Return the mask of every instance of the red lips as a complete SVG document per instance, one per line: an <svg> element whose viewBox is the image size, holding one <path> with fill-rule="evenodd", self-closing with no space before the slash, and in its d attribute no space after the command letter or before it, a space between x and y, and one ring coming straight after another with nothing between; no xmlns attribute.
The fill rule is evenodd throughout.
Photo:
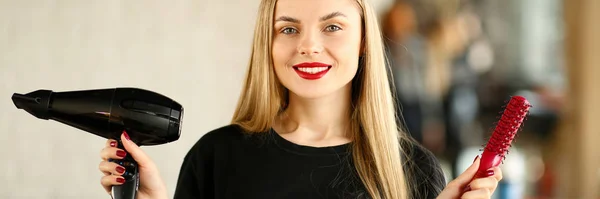
<svg viewBox="0 0 600 199"><path fill-rule="evenodd" d="M305 79L310 80L314 80L322 78L329 70L331 67L331 65L323 63L315 62L304 62L306 63L301 63L293 66L294 69L299 76Z"/></svg>

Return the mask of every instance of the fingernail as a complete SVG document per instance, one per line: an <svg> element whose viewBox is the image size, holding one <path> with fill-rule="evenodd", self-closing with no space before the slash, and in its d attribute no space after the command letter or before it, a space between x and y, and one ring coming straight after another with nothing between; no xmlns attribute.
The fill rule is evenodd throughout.
<svg viewBox="0 0 600 199"><path fill-rule="evenodd" d="M467 192L471 190L471 189L470 185L467 185L463 190L463 192Z"/></svg>
<svg viewBox="0 0 600 199"><path fill-rule="evenodd" d="M125 157L126 156L126 152L121 150L118 150L116 153L117 156L121 157Z"/></svg>
<svg viewBox="0 0 600 199"><path fill-rule="evenodd" d="M125 168L120 166L118 166L117 168L116 166L116 171L119 173L123 173L125 170Z"/></svg>
<svg viewBox="0 0 600 199"><path fill-rule="evenodd" d="M127 140L131 140L129 136L125 130L124 129L123 133L125 137Z"/></svg>
<svg viewBox="0 0 600 199"><path fill-rule="evenodd" d="M116 147L117 146L117 142L115 141L111 141L110 144L111 147Z"/></svg>
<svg viewBox="0 0 600 199"><path fill-rule="evenodd" d="M494 171L492 170L488 170L486 173L486 177L493 176L494 175Z"/></svg>
<svg viewBox="0 0 600 199"><path fill-rule="evenodd" d="M124 183L125 181L125 179L123 178L116 178L116 181L119 183Z"/></svg>
<svg viewBox="0 0 600 199"><path fill-rule="evenodd" d="M479 157L479 155L477 155L473 161L473 164Z"/></svg>

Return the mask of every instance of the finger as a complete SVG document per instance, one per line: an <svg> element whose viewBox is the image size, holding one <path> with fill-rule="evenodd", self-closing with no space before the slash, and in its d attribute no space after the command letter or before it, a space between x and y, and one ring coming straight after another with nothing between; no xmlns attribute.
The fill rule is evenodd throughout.
<svg viewBox="0 0 600 199"><path fill-rule="evenodd" d="M464 193L461 197L461 199L487 199L491 198L491 193L486 189L478 189L476 190L472 190Z"/></svg>
<svg viewBox="0 0 600 199"><path fill-rule="evenodd" d="M125 148L136 162L140 165L147 165L151 163L150 159L142 149L133 142L130 139L126 131L123 131L121 138L124 148Z"/></svg>
<svg viewBox="0 0 600 199"><path fill-rule="evenodd" d="M125 180L122 176L108 175L107 176L103 176L101 179L101 184L108 193L110 193L113 185L120 185L124 183L125 181Z"/></svg>
<svg viewBox="0 0 600 199"><path fill-rule="evenodd" d="M99 165L99 170L102 172L106 175L121 175L125 172L125 168L122 166L115 163L106 161L102 161Z"/></svg>
<svg viewBox="0 0 600 199"><path fill-rule="evenodd" d="M492 168L493 173L494 171L494 176L493 174L494 178L498 181L501 181L503 178L503 174L502 170L498 167L494 167L495 168Z"/></svg>
<svg viewBox="0 0 600 199"><path fill-rule="evenodd" d="M117 147L118 145L118 141L113 139L108 139L106 142L105 147L109 148L110 147Z"/></svg>
<svg viewBox="0 0 600 199"><path fill-rule="evenodd" d="M455 179L451 182L454 187L455 185L455 188L459 188L464 187L472 180L478 169L480 161L480 156L477 156L471 166L469 167L461 174Z"/></svg>
<svg viewBox="0 0 600 199"><path fill-rule="evenodd" d="M103 161L107 161L110 159L123 159L127 154L127 152L121 149L113 147L108 147L110 148L103 148L100 153L101 158Z"/></svg>
<svg viewBox="0 0 600 199"><path fill-rule="evenodd" d="M490 192L490 193L494 191L498 184L498 182L496 178L492 176L489 177L476 179L472 181L469 185L471 189L471 190L486 189Z"/></svg>

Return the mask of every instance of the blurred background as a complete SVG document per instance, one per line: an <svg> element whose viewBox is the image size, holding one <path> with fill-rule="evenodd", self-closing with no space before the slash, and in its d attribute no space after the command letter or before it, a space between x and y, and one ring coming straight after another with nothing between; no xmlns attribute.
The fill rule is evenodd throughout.
<svg viewBox="0 0 600 199"><path fill-rule="evenodd" d="M596 102L600 101L600 67L600 39L600 25L593 20L600 19L600 0L371 0L379 15L390 61L390 72L394 77L402 120L410 134L439 157L449 181L469 166L489 136L506 100L515 95L524 95L533 105L530 115L503 165L504 178L495 194L495 199L600 198L600 130L600 108ZM137 87L155 91L181 102L186 110L181 138L177 142L145 148L157 163L172 195L183 156L204 133L228 123L235 107L247 66L258 1L88 1L0 0L0 95L0 157L0 198L109 198L100 185L99 152L104 146L105 140L53 121L39 120L16 108L10 99L12 93L25 93L40 89L59 91L117 87Z"/></svg>

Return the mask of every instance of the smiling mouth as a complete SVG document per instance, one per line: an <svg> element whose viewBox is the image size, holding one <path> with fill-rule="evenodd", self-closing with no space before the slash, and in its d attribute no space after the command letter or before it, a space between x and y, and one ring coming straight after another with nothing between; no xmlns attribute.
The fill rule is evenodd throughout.
<svg viewBox="0 0 600 199"><path fill-rule="evenodd" d="M322 65L320 66L314 66L310 67L306 66L294 66L293 68L296 73L302 78L308 80L316 80L321 78L327 74L328 72L332 67L331 65Z"/></svg>
<svg viewBox="0 0 600 199"><path fill-rule="evenodd" d="M330 66L324 66L322 67L293 67L295 70L310 74L315 74L323 72L330 69L332 67Z"/></svg>

